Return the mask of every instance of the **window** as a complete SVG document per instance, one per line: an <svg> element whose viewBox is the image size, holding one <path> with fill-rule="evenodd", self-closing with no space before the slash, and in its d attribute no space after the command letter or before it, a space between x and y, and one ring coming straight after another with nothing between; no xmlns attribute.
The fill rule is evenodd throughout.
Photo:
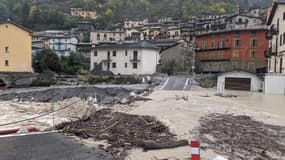
<svg viewBox="0 0 285 160"><path fill-rule="evenodd" d="M125 50L125 56L128 56L128 52L129 51Z"/></svg>
<svg viewBox="0 0 285 160"><path fill-rule="evenodd" d="M137 69L138 68L137 63L133 63L133 69Z"/></svg>
<svg viewBox="0 0 285 160"><path fill-rule="evenodd" d="M175 33L175 36L178 36L179 34L179 32L177 30Z"/></svg>
<svg viewBox="0 0 285 160"><path fill-rule="evenodd" d="M242 18L239 18L238 21L240 23L242 23Z"/></svg>
<svg viewBox="0 0 285 160"><path fill-rule="evenodd" d="M116 51L113 51L113 56L116 57Z"/></svg>
<svg viewBox="0 0 285 160"><path fill-rule="evenodd" d="M116 63L112 63L112 68L116 68Z"/></svg>
<svg viewBox="0 0 285 160"><path fill-rule="evenodd" d="M110 67L110 63L107 63L107 68L109 71Z"/></svg>
<svg viewBox="0 0 285 160"><path fill-rule="evenodd" d="M251 37L256 37L256 31L252 31L251 33Z"/></svg>
<svg viewBox="0 0 285 160"><path fill-rule="evenodd" d="M233 53L233 57L238 58L239 56L239 51L234 51Z"/></svg>
<svg viewBox="0 0 285 160"><path fill-rule="evenodd" d="M283 33L283 46L285 43L285 33Z"/></svg>
<svg viewBox="0 0 285 160"><path fill-rule="evenodd" d="M210 53L210 59L213 60L214 58L214 53Z"/></svg>
<svg viewBox="0 0 285 160"><path fill-rule="evenodd" d="M5 53L8 53L9 51L9 47L6 46L5 49Z"/></svg>
<svg viewBox="0 0 285 160"><path fill-rule="evenodd" d="M211 48L214 48L214 42L211 42Z"/></svg>
<svg viewBox="0 0 285 160"><path fill-rule="evenodd" d="M239 70L240 68L240 63L238 62L232 62L233 71L234 70Z"/></svg>
<svg viewBox="0 0 285 160"><path fill-rule="evenodd" d="M253 62L249 62L248 65L248 70L251 72L255 72L256 71L255 67L255 63Z"/></svg>
<svg viewBox="0 0 285 160"><path fill-rule="evenodd" d="M251 46L255 47L256 46L258 45L258 41L256 39L252 39L254 40L251 40Z"/></svg>
<svg viewBox="0 0 285 160"><path fill-rule="evenodd" d="M5 66L9 66L9 61L7 60L5 60Z"/></svg>
<svg viewBox="0 0 285 160"><path fill-rule="evenodd" d="M256 51L251 51L250 53L250 57L256 57Z"/></svg>
<svg viewBox="0 0 285 160"><path fill-rule="evenodd" d="M285 12L283 12L283 20L285 20Z"/></svg>
<svg viewBox="0 0 285 160"><path fill-rule="evenodd" d="M125 63L125 68L127 68L128 64L129 63Z"/></svg>
<svg viewBox="0 0 285 160"><path fill-rule="evenodd" d="M134 60L138 60L138 51L134 51L133 54L133 58Z"/></svg>
<svg viewBox="0 0 285 160"><path fill-rule="evenodd" d="M207 41L203 40L202 45L202 49L206 49L206 42Z"/></svg>
<svg viewBox="0 0 285 160"><path fill-rule="evenodd" d="M224 54L222 53L224 52L220 51L218 53L218 57L219 59L223 59Z"/></svg>
<svg viewBox="0 0 285 160"><path fill-rule="evenodd" d="M241 40L235 40L235 46L237 47L241 46Z"/></svg>
<svg viewBox="0 0 285 160"><path fill-rule="evenodd" d="M94 56L97 56L98 55L97 51L94 51Z"/></svg>
<svg viewBox="0 0 285 160"><path fill-rule="evenodd" d="M106 32L104 35L104 38L107 38Z"/></svg>
<svg viewBox="0 0 285 160"><path fill-rule="evenodd" d="M279 41L280 44L278 45L282 46L283 44L283 34L281 34L279 40L280 38L280 43Z"/></svg>
<svg viewBox="0 0 285 160"><path fill-rule="evenodd" d="M224 40L220 40L222 41L219 41L219 48L224 48Z"/></svg>
<svg viewBox="0 0 285 160"><path fill-rule="evenodd" d="M235 37L240 37L240 32L238 31L235 32Z"/></svg>

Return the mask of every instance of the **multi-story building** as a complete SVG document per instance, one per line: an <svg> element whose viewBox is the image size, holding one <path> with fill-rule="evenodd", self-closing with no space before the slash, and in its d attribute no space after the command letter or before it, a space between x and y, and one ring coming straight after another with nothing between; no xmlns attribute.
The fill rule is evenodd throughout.
<svg viewBox="0 0 285 160"><path fill-rule="evenodd" d="M211 72L212 73L228 72L229 71L238 70L256 73L258 69L263 69L266 65L266 60L265 62L264 52L268 47L267 45L268 41L265 37L267 26L256 26L255 28L251 27L252 28L237 29L218 31L209 33L199 34L196 37L197 46L196 53L197 71L207 73Z"/></svg>
<svg viewBox="0 0 285 160"><path fill-rule="evenodd" d="M265 76L264 87L264 92L267 93L280 94L285 95L285 1L274 1L273 4L272 8L270 10L268 19L267 24L270 28L267 33L266 37L270 40L269 44L269 48L265 54L267 58L268 62L268 67L267 69L269 73Z"/></svg>
<svg viewBox="0 0 285 160"><path fill-rule="evenodd" d="M25 28L9 20L4 22L0 22L0 58L1 56L0 63L0 72L32 72L32 32Z"/></svg>
<svg viewBox="0 0 285 160"><path fill-rule="evenodd" d="M130 29L138 27L142 27L144 25L148 24L148 19L140 20L132 20L126 19L124 22L124 29L127 30L125 29Z"/></svg>
<svg viewBox="0 0 285 160"><path fill-rule="evenodd" d="M90 11L84 10L81 8L71 8L70 11L71 16L78 17L88 18L92 19L96 19L97 17L96 11Z"/></svg>
<svg viewBox="0 0 285 160"><path fill-rule="evenodd" d="M76 52L76 48L78 43L78 39L76 37L72 36L53 36L55 37L50 37L49 41L49 45L52 50L56 52L59 57L64 56L69 56L71 52Z"/></svg>
<svg viewBox="0 0 285 160"><path fill-rule="evenodd" d="M159 62L160 57L159 52L159 48L156 46L151 44L143 41L136 43L122 44L102 45L96 46L91 53L91 71L98 72L111 72L117 75L130 75L134 74L139 75L151 75L156 73L156 69Z"/></svg>
<svg viewBox="0 0 285 160"><path fill-rule="evenodd" d="M254 27L257 25L265 24L265 21L260 17L254 17L249 15L245 13L246 14L239 14L232 16L226 20L228 30L229 29L240 28L249 27L253 26Z"/></svg>
<svg viewBox="0 0 285 160"><path fill-rule="evenodd" d="M34 46L38 46L44 48L49 48L55 52L58 56L69 56L71 52L76 52L76 46L78 42L78 40L75 36L71 35L69 31L57 30L48 30L40 32L35 32L33 35L33 42L32 42Z"/></svg>
<svg viewBox="0 0 285 160"><path fill-rule="evenodd" d="M97 30L90 33L90 40L92 44L96 44L96 45L103 42L103 43L106 42L120 42L124 40L126 36L125 37L125 32L121 30L112 31L102 30Z"/></svg>
<svg viewBox="0 0 285 160"><path fill-rule="evenodd" d="M141 27L140 31L141 35L141 40L151 40L156 39L156 38L161 36L161 24L157 23L150 23L146 25L142 26L144 27Z"/></svg>
<svg viewBox="0 0 285 160"><path fill-rule="evenodd" d="M269 59L268 69L270 73L277 73L284 74L285 72L285 2L275 2L272 9L267 23L270 27L270 29L267 34L267 37L270 41L269 45L269 49L267 53L267 56Z"/></svg>

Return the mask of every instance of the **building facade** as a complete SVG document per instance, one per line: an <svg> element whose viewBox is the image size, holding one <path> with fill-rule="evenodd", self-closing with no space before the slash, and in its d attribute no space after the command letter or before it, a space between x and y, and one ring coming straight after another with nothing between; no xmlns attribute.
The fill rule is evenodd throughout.
<svg viewBox="0 0 285 160"><path fill-rule="evenodd" d="M268 59L268 72L270 73L285 74L285 2L275 2L272 9L268 20L268 24L270 28L267 34L267 38L270 40L269 43L269 50L268 50L266 55Z"/></svg>
<svg viewBox="0 0 285 160"><path fill-rule="evenodd" d="M233 70L244 71L255 73L260 69L261 70L266 67L266 61L264 56L264 52L268 47L268 41L265 37L266 27L257 26L255 29L251 28L252 29L234 30L227 30L208 33L202 34L197 35L196 40L197 44L196 55L196 67L197 71L205 73L217 73L233 71Z"/></svg>
<svg viewBox="0 0 285 160"><path fill-rule="evenodd" d="M142 40L141 42L129 44L121 44L107 45L95 46L91 53L91 64L90 66L91 70L106 72L111 72L116 75L134 75L132 74L141 75L151 75L156 73L156 69L159 62L159 48L154 45L148 43Z"/></svg>
<svg viewBox="0 0 285 160"><path fill-rule="evenodd" d="M0 72L32 72L32 33L28 30L21 26L15 23L8 20L8 21L4 22L0 22L0 55L1 59L0 64Z"/></svg>
<svg viewBox="0 0 285 160"><path fill-rule="evenodd" d="M96 11L90 11L84 10L81 8L71 8L70 11L71 16L80 17L94 19L98 18L97 17Z"/></svg>
<svg viewBox="0 0 285 160"><path fill-rule="evenodd" d="M70 36L53 36L55 37L50 37L49 41L49 45L50 49L52 49L59 57L64 56L69 56L71 52L76 52L76 47L78 43L78 41L76 37Z"/></svg>
<svg viewBox="0 0 285 160"><path fill-rule="evenodd" d="M122 30L115 31L99 30L91 32L90 33L90 40L92 44L96 44L96 45L100 43L109 42L120 42L124 40L126 36L125 37L125 32L121 31Z"/></svg>

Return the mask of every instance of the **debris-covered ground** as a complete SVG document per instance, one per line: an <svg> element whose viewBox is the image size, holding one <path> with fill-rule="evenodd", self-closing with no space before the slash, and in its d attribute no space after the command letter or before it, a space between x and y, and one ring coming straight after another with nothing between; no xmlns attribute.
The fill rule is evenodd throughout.
<svg viewBox="0 0 285 160"><path fill-rule="evenodd" d="M109 109L103 109L98 111L93 114L88 118L79 120L74 122L64 123L57 126L57 129L62 129L64 132L73 134L83 138L92 138L96 140L107 140L111 146L104 149L113 155L115 159L122 159L126 157L128 150L134 147L144 147L148 143L152 142L157 143L167 142L175 140L174 136L165 125L158 121L154 117L146 116L140 116L127 114L118 112L114 112Z"/></svg>
<svg viewBox="0 0 285 160"><path fill-rule="evenodd" d="M246 159L247 157L251 157L254 159L279 159L284 159L285 153L285 127L271 125L260 122L254 120L248 116L236 116L229 114L211 114L200 119L199 136L201 142L206 144L206 148L212 148L217 152L228 156L232 159L238 160L239 159Z"/></svg>
<svg viewBox="0 0 285 160"><path fill-rule="evenodd" d="M54 102L72 98L77 97L82 99L83 100L87 100L91 98L96 98L96 101L101 104L114 104L120 102L121 99L128 96L133 90L128 89L124 88L100 88L93 86L84 86L82 87L68 87L51 88L32 90L27 91L3 93L0 95L0 99L3 100L12 100L16 99L20 101L24 101L45 102Z"/></svg>

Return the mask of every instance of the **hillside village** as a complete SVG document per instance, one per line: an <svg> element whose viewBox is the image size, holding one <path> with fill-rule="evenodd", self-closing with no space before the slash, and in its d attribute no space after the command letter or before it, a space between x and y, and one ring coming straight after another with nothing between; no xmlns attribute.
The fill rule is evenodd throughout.
<svg viewBox="0 0 285 160"><path fill-rule="evenodd" d="M257 7L244 10L237 6L233 13L207 13L180 18L164 16L137 18L126 18L119 23L113 24L112 29L99 29L93 22L101 16L96 10L81 8L69 8L68 16L81 19L74 27L67 29L53 29L34 31L11 19L0 22L0 92L0 143L0 159L9 160L21 157L25 160L32 159L118 159L138 160L149 159L161 160L184 159L206 159L214 160L237 159L272 159L285 160L285 108L285 56L284 52L285 36L285 1L275 0L266 8ZM193 140L198 143L198 151L193 149ZM5 143L12 151L5 151ZM14 136L17 143L10 143ZM30 152L31 145L35 153Z"/></svg>

